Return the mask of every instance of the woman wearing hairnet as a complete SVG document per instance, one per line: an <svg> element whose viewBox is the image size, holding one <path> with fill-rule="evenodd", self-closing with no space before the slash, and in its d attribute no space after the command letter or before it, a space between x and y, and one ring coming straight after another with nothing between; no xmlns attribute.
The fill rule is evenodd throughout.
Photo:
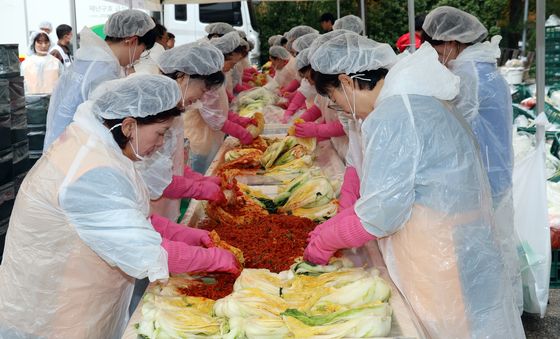
<svg viewBox="0 0 560 339"><path fill-rule="evenodd" d="M513 170L512 121L512 106L509 86L497 68L496 60L500 55L500 36L492 37L491 41L483 42L489 32L476 17L453 7L443 6L435 9L427 15L423 25L424 36L439 54L440 61L461 79L459 95L452 101L458 113L462 115L470 125L478 143L482 160L489 179L492 195L497 234L514 290L517 305L522 311L523 297L520 268L517 252L519 241L513 227L512 174Z"/></svg>
<svg viewBox="0 0 560 339"><path fill-rule="evenodd" d="M318 93L326 95L346 112L351 113L362 125L364 152L360 197L354 206L343 211L311 232L303 258L314 263L325 264L337 249L361 246L376 237L392 279L409 302L430 338L523 338L524 334L519 313L513 301L511 286L505 275L503 262L492 224L491 195L487 177L478 153L476 142L463 117L447 109L444 101L453 99L459 91L459 79L438 62L436 51L428 44L398 61L391 47L354 34L346 34L328 41L313 54L311 64L316 72L314 78Z"/></svg>
<svg viewBox="0 0 560 339"><path fill-rule="evenodd" d="M245 127L252 122L252 119L244 119L235 114L229 114L229 104L225 84L213 90L205 92L200 100L200 108L187 110L185 114L185 137L189 139L190 143L189 162L193 170L199 173L204 174L210 165L223 141L226 133L239 139L241 143L248 144L253 141L253 137ZM222 53L224 60L222 71L227 73L242 57L245 49L237 32L230 32L220 38L214 38L209 42Z"/></svg>
<svg viewBox="0 0 560 339"><path fill-rule="evenodd" d="M348 15L336 20L333 26L333 30L347 30L361 35L364 31L364 25L362 19L354 15Z"/></svg>
<svg viewBox="0 0 560 339"><path fill-rule="evenodd" d="M124 66L127 71L138 60L143 51L152 47L155 42L156 35L152 30L155 26L153 20L145 12L129 9L114 13L110 16L105 25L104 30L106 37L104 41L86 26L80 33L81 48L77 50L73 65L62 75L52 95L47 116L47 124L44 148L45 151L72 121L73 116L78 106L88 98L91 91L104 81L125 77Z"/></svg>
<svg viewBox="0 0 560 339"><path fill-rule="evenodd" d="M181 93L175 81L160 75L139 75L134 77L106 82L93 92L90 100L79 106L72 122L26 176L16 199L7 235L3 262L0 269L0 338L54 337L67 338L120 338L125 328L134 278L165 279L172 273L209 270L237 271L235 258L229 252L214 248L202 248L210 243L204 233L192 229L189 235L170 229L156 229L149 223L149 200L147 188L135 168L134 163L142 161L162 146L173 117L181 113L177 106Z"/></svg>
<svg viewBox="0 0 560 339"><path fill-rule="evenodd" d="M33 53L25 59L21 65L21 72L24 77L25 91L26 94L50 94L56 85L64 69L62 63L48 52L51 45L50 38L46 32L38 31L32 34L30 39L31 43L30 49Z"/></svg>

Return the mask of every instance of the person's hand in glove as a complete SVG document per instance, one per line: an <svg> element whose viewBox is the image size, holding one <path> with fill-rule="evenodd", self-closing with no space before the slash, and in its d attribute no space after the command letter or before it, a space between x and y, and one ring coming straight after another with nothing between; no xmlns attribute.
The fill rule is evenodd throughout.
<svg viewBox="0 0 560 339"><path fill-rule="evenodd" d="M234 91L237 93L239 93L248 90L252 89L253 87L247 84L245 85L238 84L234 87Z"/></svg>
<svg viewBox="0 0 560 339"><path fill-rule="evenodd" d="M317 120L320 116L321 118L322 113L320 109L317 105L314 104L311 108L307 109L300 117L302 119L307 122L311 122Z"/></svg>
<svg viewBox="0 0 560 339"><path fill-rule="evenodd" d="M252 118L242 117L238 114L235 113L229 110L228 115L228 120L233 122L243 127L247 127L248 125L252 124L256 126L259 123L254 119Z"/></svg>
<svg viewBox="0 0 560 339"><path fill-rule="evenodd" d="M222 128L222 132L223 132L239 139L241 143L245 145L250 144L253 142L253 137L249 132L249 131L240 125L236 123L229 120L226 120L223 127Z"/></svg>
<svg viewBox="0 0 560 339"><path fill-rule="evenodd" d="M290 82L290 83L286 85L281 88L281 93L292 93L296 91L299 87L300 86L300 82L296 79L295 79Z"/></svg>
<svg viewBox="0 0 560 339"><path fill-rule="evenodd" d="M175 223L168 219L154 213L150 218L152 224L157 232L165 239L182 242L188 245L195 246L213 247L214 243L209 236L209 232L205 230L186 226Z"/></svg>
<svg viewBox="0 0 560 339"><path fill-rule="evenodd" d="M173 176L171 184L164 190L163 195L164 197L173 199L188 198L193 198L199 200L206 200L216 202L225 201L224 195L221 189L220 183L213 179L207 180L201 179L205 177L197 179L181 176Z"/></svg>
<svg viewBox="0 0 560 339"><path fill-rule="evenodd" d="M376 238L364 229L359 218L355 213L353 208L350 208L330 219L317 227L314 231L310 232L308 239L309 242L304 252L304 260L317 264L325 265L337 250L346 248L359 247Z"/></svg>
<svg viewBox="0 0 560 339"><path fill-rule="evenodd" d="M324 139L333 137L344 136L345 134L343 127L341 123L337 121L322 123L307 122L301 123L297 123L295 126L295 136L307 138L312 137L322 138Z"/></svg>
<svg viewBox="0 0 560 339"><path fill-rule="evenodd" d="M184 171L183 175L188 178L195 180L199 180L205 177L204 176L204 175L193 170L189 166L185 165L184 167Z"/></svg>
<svg viewBox="0 0 560 339"><path fill-rule="evenodd" d="M283 118L282 119L282 123L287 123L291 117L295 114L295 112L305 105L305 102L306 98L301 92L297 91L292 99L289 104L287 109L284 112Z"/></svg>
<svg viewBox="0 0 560 339"><path fill-rule="evenodd" d="M340 212L350 207L353 207L355 203L360 197L360 182L359 177L355 168L351 166L346 168L344 176L343 183L341 187L339 198L339 204L338 211Z"/></svg>
<svg viewBox="0 0 560 339"><path fill-rule="evenodd" d="M231 94L229 91L226 91L227 96L228 98L228 102L231 103L235 98L235 97L232 92Z"/></svg>
<svg viewBox="0 0 560 339"><path fill-rule="evenodd" d="M205 248L198 246L191 246L182 242L163 239L162 246L168 253L168 262L169 272L177 274L179 273L202 272L226 272L234 274L240 274L241 268L234 255L230 252L226 250L218 248Z"/></svg>

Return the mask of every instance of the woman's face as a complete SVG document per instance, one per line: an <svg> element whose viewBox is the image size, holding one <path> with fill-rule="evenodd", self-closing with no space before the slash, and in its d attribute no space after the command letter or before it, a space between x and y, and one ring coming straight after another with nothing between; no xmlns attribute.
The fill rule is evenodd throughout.
<svg viewBox="0 0 560 339"><path fill-rule="evenodd" d="M238 63L243 57L244 56L240 53L233 53L233 54L229 56L227 60L224 61L223 72L227 72L232 69L234 65Z"/></svg>
<svg viewBox="0 0 560 339"><path fill-rule="evenodd" d="M41 55L46 55L48 52L50 47L50 43L49 39L45 36L44 35L40 35L35 41L34 46L36 54Z"/></svg>
<svg viewBox="0 0 560 339"><path fill-rule="evenodd" d="M134 118L127 118L122 122L123 133L127 136L129 140L123 152L126 155L133 161L138 160L134 154L132 147L140 156L145 157L151 155L161 147L163 146L165 135L173 123L173 118L169 118L163 122L159 122L145 125L138 124Z"/></svg>
<svg viewBox="0 0 560 339"><path fill-rule="evenodd" d="M437 52L439 57L439 61L447 67L449 62L456 59L460 53L460 47L458 43L453 41L451 42L446 42L442 44L433 46Z"/></svg>
<svg viewBox="0 0 560 339"><path fill-rule="evenodd" d="M327 95L333 104L332 109L344 112L351 115L355 114L359 119L364 119L373 111L375 102L383 85L384 81L383 79L379 80L376 85L372 90L366 89L360 89L356 82L346 74L342 74L338 76L341 84L338 88L331 88Z"/></svg>
<svg viewBox="0 0 560 339"><path fill-rule="evenodd" d="M182 100L180 101L180 105L184 105L183 109L192 104L198 100L201 99L206 90L206 87L203 80L197 79L192 79L187 75L184 76L179 78L178 77L177 81L180 87L182 95Z"/></svg>

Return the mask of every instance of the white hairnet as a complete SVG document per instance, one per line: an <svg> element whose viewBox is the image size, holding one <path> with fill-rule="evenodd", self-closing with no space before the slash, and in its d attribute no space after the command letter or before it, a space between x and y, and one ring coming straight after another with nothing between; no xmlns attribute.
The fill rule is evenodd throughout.
<svg viewBox="0 0 560 339"><path fill-rule="evenodd" d="M299 26L296 26L291 29L286 33L285 34L285 38L286 36L287 40L292 41L304 35L311 33L319 33L318 31L311 27L303 25Z"/></svg>
<svg viewBox="0 0 560 339"><path fill-rule="evenodd" d="M147 14L139 10L133 9L127 9L112 14L104 25L104 32L106 36L117 38L122 38L134 36L144 36L147 32L155 27L155 24L152 18Z"/></svg>
<svg viewBox="0 0 560 339"><path fill-rule="evenodd" d="M107 119L121 119L127 117L145 117L157 114L175 107L181 98L181 93L176 81L162 75L140 74L126 78L114 80L106 82L98 86L89 99L93 100L92 111L95 115Z"/></svg>
<svg viewBox="0 0 560 339"><path fill-rule="evenodd" d="M178 71L190 75L207 75L215 73L222 70L224 62L224 57L222 52L211 44L207 42L195 42L176 47L165 51L158 59L158 65L163 73L168 74Z"/></svg>
<svg viewBox="0 0 560 339"><path fill-rule="evenodd" d="M246 39L247 37L246 33L244 31L240 30L236 30L242 39Z"/></svg>
<svg viewBox="0 0 560 339"><path fill-rule="evenodd" d="M306 48L311 47L310 46L314 40L320 36L320 34L316 33L309 33L298 38L293 42L292 47L296 52L299 52Z"/></svg>
<svg viewBox="0 0 560 339"><path fill-rule="evenodd" d="M210 39L210 43L220 50L224 55L233 52L236 48L242 44L241 42L242 40L240 36L236 31L232 31L219 38Z"/></svg>
<svg viewBox="0 0 560 339"><path fill-rule="evenodd" d="M232 25L222 22L218 22L209 24L205 27L205 31L209 34L213 34L224 35L235 30Z"/></svg>
<svg viewBox="0 0 560 339"><path fill-rule="evenodd" d="M343 73L350 74L370 70L375 70L381 68L389 68L396 60L396 55L393 50L388 44L380 43L354 33L342 35L330 40L317 49L310 58L310 62L313 69L324 74L339 74Z"/></svg>
<svg viewBox="0 0 560 339"><path fill-rule="evenodd" d="M426 17L422 27L426 34L434 40L447 41L457 41L463 43L475 43L484 40L488 34L488 31L476 17L468 13L453 7L447 6L441 6L431 11Z"/></svg>
<svg viewBox="0 0 560 339"><path fill-rule="evenodd" d="M345 29L356 33L359 34L363 33L364 29L364 25L362 19L354 15L348 15L336 20L333 26L333 30Z"/></svg>
<svg viewBox="0 0 560 339"><path fill-rule="evenodd" d="M314 53L317 49L328 41L338 36L346 34L355 34L357 33L350 31L341 29L339 30L334 30L327 33L323 34L318 37L311 43L310 47L309 58L311 58Z"/></svg>
<svg viewBox="0 0 560 339"><path fill-rule="evenodd" d="M46 35L48 39L51 46L53 45L53 43L48 33L42 30L38 30L40 31L33 31L30 36L29 43L30 43L29 48L30 55L31 54L35 54L36 52L34 46L35 39L36 39L38 35L42 33Z"/></svg>
<svg viewBox="0 0 560 339"><path fill-rule="evenodd" d="M310 49L309 48L303 49L305 50L300 51L296 57L296 64L297 70L300 70L305 67L310 65L309 56Z"/></svg>
<svg viewBox="0 0 560 339"><path fill-rule="evenodd" d="M270 37L269 36L268 43L269 46L273 46L280 45L281 39L284 37L281 35L274 35Z"/></svg>
<svg viewBox="0 0 560 339"><path fill-rule="evenodd" d="M48 21L42 21L39 25L38 27L41 29L47 29L52 30L53 28L52 29L52 24Z"/></svg>
<svg viewBox="0 0 560 339"><path fill-rule="evenodd" d="M272 57L279 58L283 60L288 60L290 59L291 55L288 51L288 50L281 46L272 46L269 50L269 55Z"/></svg>

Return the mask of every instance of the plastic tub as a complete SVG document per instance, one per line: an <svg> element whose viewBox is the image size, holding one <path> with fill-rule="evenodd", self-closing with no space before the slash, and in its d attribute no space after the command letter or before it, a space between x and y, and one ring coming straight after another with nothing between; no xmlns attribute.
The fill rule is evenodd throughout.
<svg viewBox="0 0 560 339"><path fill-rule="evenodd" d="M523 79L523 75L525 70L523 67L502 67L501 72L504 77L508 83L508 84L513 85L522 83Z"/></svg>
<svg viewBox="0 0 560 339"><path fill-rule="evenodd" d="M11 142L12 144L27 140L27 117L26 112L24 108L10 114L11 118Z"/></svg>
<svg viewBox="0 0 560 339"><path fill-rule="evenodd" d="M15 196L14 185L13 180L5 185L0 186L0 221L10 217L13 207L15 200Z"/></svg>
<svg viewBox="0 0 560 339"><path fill-rule="evenodd" d="M18 49L18 44L2 44L0 47L0 75L10 75L14 73L18 74L20 70L20 63Z"/></svg>
<svg viewBox="0 0 560 339"><path fill-rule="evenodd" d="M0 151L0 186L1 186L13 181L13 152L11 147Z"/></svg>
<svg viewBox="0 0 560 339"><path fill-rule="evenodd" d="M10 147L11 143L11 119L10 114L0 114L0 149L4 149Z"/></svg>
<svg viewBox="0 0 560 339"><path fill-rule="evenodd" d="M12 145L13 151L13 170L14 178L19 174L27 172L29 169L29 151L28 142L29 141L25 140Z"/></svg>
<svg viewBox="0 0 560 339"><path fill-rule="evenodd" d="M27 137L29 141L29 151L37 151L42 152L43 148L46 131L46 125L28 125L28 130Z"/></svg>
<svg viewBox="0 0 560 339"><path fill-rule="evenodd" d="M26 100L27 120L28 124L41 125L45 125L50 98L50 95L26 95Z"/></svg>

